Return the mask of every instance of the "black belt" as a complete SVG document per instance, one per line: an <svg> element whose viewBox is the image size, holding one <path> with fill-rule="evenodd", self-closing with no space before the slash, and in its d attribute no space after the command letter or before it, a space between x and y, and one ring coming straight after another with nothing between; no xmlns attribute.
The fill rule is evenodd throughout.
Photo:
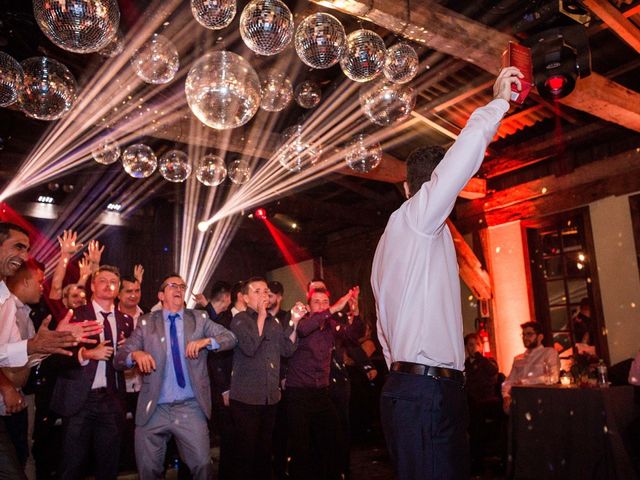
<svg viewBox="0 0 640 480"><path fill-rule="evenodd" d="M417 363L407 362L393 362L391 365L391 371L419 375L424 375L436 378L445 378L453 380L463 384L465 377L463 372L458 370L441 367L429 366Z"/></svg>

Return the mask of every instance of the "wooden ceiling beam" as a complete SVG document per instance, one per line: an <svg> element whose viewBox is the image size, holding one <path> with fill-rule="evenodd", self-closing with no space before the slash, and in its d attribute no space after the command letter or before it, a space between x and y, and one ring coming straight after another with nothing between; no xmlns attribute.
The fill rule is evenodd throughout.
<svg viewBox="0 0 640 480"><path fill-rule="evenodd" d="M501 56L509 41L517 41L516 38L468 18L444 7L433 1L413 2L409 18L407 19L405 2L394 0L308 0L317 4L368 20L395 33L439 51L473 64L494 75L501 68ZM594 72L588 77L578 81L574 92L559 101L564 104L606 120L640 132L640 94L609 80Z"/></svg>
<svg viewBox="0 0 640 480"><path fill-rule="evenodd" d="M624 41L638 52L640 52L640 29L633 23L628 18L640 10L640 5L628 10L623 13L615 7L607 0L582 0L583 5L599 18Z"/></svg>

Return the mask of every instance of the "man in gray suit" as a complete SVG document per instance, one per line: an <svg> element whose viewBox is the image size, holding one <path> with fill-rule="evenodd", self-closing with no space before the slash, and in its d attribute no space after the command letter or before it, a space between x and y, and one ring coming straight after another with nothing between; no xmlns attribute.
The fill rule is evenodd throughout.
<svg viewBox="0 0 640 480"><path fill-rule="evenodd" d="M162 478L166 444L172 435L175 439L181 456L196 480L211 478L213 473L210 455L207 419L211 413L211 399L206 350L220 351L233 349L238 341L233 333L209 319L205 311L196 311L184 308L186 284L178 274L172 274L163 280L158 295L163 309L141 316L133 333L118 351L113 363L116 369L126 369L136 365L144 375L142 386L137 403L135 441L136 460L141 480Z"/></svg>

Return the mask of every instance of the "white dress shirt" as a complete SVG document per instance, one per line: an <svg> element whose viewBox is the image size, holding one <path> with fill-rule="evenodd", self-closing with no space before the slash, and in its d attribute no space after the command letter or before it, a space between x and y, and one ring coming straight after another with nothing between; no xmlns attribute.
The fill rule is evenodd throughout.
<svg viewBox="0 0 640 480"><path fill-rule="evenodd" d="M430 181L424 183L418 191L391 215L384 233L379 242L373 262L371 281L377 305L378 335L388 365L396 361L404 361L463 370L465 357L464 350L459 277L455 250L451 234L445 223L454 206L458 194L479 168L484 158L486 149L496 133L500 121L509 108L509 103L498 98L473 113L456 141L433 172Z"/></svg>
<svg viewBox="0 0 640 480"><path fill-rule="evenodd" d="M10 300L11 294L4 281L0 281L0 367L20 367L26 365L28 360L27 349L27 340L23 340L20 335L16 322L16 303Z"/></svg>
<svg viewBox="0 0 640 480"><path fill-rule="evenodd" d="M557 383L559 379L560 365L559 355L555 349L539 345L532 350L527 349L524 353L517 355L514 359L511 372L502 385L502 392L503 396L510 396L511 386L518 385L528 385L545 384L547 375L550 383ZM549 369L548 373L545 373L545 362Z"/></svg>
<svg viewBox="0 0 640 480"><path fill-rule="evenodd" d="M99 324L103 326L103 315L99 312L109 313L108 318L109 325L110 325L113 338L113 341L111 345L114 349L114 356L118 340L118 333L114 311L114 306L112 305L110 310L107 312L98 304L94 301L91 302L96 315L96 319ZM92 389L103 388L107 388L106 367L106 361L100 360L98 364L92 387ZM105 339L104 330L100 333L100 342L103 342Z"/></svg>

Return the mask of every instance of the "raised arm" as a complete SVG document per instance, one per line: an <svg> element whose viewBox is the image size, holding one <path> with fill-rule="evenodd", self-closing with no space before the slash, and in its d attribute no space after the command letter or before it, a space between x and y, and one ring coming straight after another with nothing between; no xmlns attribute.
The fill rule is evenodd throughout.
<svg viewBox="0 0 640 480"><path fill-rule="evenodd" d="M457 196L471 178L478 170L484 158L487 147L494 137L502 117L508 111L511 85L515 83L519 88L522 75L516 67L507 67L500 72L493 87L493 100L488 104L475 110L455 142L449 149L433 172L430 181L424 183L418 192L405 203L405 213L410 223L418 230L426 234L434 234L441 228L454 207Z"/></svg>
<svg viewBox="0 0 640 480"><path fill-rule="evenodd" d="M61 236L57 237L58 242L60 246L60 256L52 277L50 293L49 298L53 300L58 300L62 299L63 282L69 262L76 253L82 249L82 244L77 244L77 232L70 230L64 230Z"/></svg>

